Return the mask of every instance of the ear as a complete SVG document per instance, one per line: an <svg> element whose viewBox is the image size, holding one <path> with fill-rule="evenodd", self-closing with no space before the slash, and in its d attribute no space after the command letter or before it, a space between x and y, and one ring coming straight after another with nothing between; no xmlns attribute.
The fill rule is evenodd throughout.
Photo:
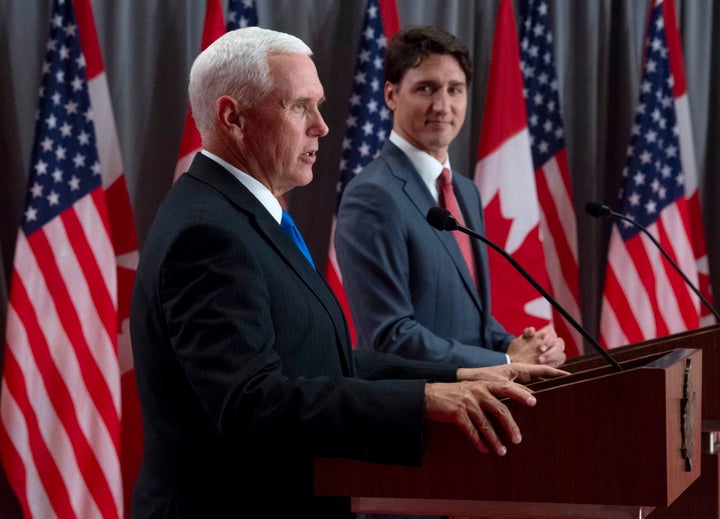
<svg viewBox="0 0 720 519"><path fill-rule="evenodd" d="M225 134L232 135L238 138L242 137L244 125L244 120L243 113L239 104L235 99L229 96L222 96L215 102L215 113L220 128Z"/></svg>
<svg viewBox="0 0 720 519"><path fill-rule="evenodd" d="M397 86L393 84L388 81L386 81L384 85L384 95L386 104L390 110L394 112L396 108L396 104L395 97L397 90Z"/></svg>

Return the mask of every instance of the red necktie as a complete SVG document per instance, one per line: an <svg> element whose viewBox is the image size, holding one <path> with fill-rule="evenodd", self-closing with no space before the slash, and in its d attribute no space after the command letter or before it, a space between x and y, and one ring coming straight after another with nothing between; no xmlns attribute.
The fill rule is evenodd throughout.
<svg viewBox="0 0 720 519"><path fill-rule="evenodd" d="M464 226L464 221L455 195L450 176L450 170L444 167L437 181L440 206L449 211L459 224ZM469 236L461 232L456 231L452 233L456 240L475 285L477 288L477 275L472 251Z"/></svg>

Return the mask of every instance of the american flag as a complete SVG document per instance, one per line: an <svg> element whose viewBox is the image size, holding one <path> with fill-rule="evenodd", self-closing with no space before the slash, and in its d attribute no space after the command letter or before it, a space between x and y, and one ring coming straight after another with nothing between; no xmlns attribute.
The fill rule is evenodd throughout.
<svg viewBox="0 0 720 519"><path fill-rule="evenodd" d="M546 290L550 289L540 234L540 211L530 145L527 114L523 92L523 79L520 67L520 49L514 14L511 0L500 0L494 36L487 91L474 180L482 195L487 237L503 248L539 282ZM519 335L525 326L540 328L548 324L552 317L551 306L504 258L491 252L488 256L491 284L492 313L510 332Z"/></svg>
<svg viewBox="0 0 720 519"><path fill-rule="evenodd" d="M239 28L254 26L258 26L258 18L255 4L255 0L229 0L228 7L226 29L229 31Z"/></svg>
<svg viewBox="0 0 720 519"><path fill-rule="evenodd" d="M620 212L635 220L650 231L691 280L697 284L698 274L693 247L688 206L685 196L686 181L681 152L680 128L676 111L673 90L678 77L673 71L669 47L669 30L678 31L674 24L674 6L671 0L653 2L644 51L645 60L639 99L623 174L624 184L619 197ZM601 322L601 343L607 347L614 347L698 327L700 310L698 299L645 235L624 221L613 226L610 239Z"/></svg>
<svg viewBox="0 0 720 519"><path fill-rule="evenodd" d="M188 108L180 146L179 155L174 174L174 180L187 171L196 153L202 149L202 140L191 113L191 109ZM220 0L206 0L206 12L204 22L201 45L201 51L208 47L214 41L225 33L225 25L222 8ZM234 5L234 9L237 9L237 5Z"/></svg>
<svg viewBox="0 0 720 519"><path fill-rule="evenodd" d="M109 105L96 107L91 101L104 83L87 83L102 67L89 0L76 1L77 19L72 1L54 0L44 65L23 223L19 231L10 286L3 379L0 394L0 453L7 476L26 517L123 517L123 491L120 462L121 392L118 353L118 271L103 181L102 160L113 158L98 151L97 117L106 117ZM124 186L119 173L111 183Z"/></svg>
<svg viewBox="0 0 720 519"><path fill-rule="evenodd" d="M554 62L553 39L549 21L548 6L544 0L523 0L520 5L521 21L521 69L523 73L524 87L532 155L539 203L541 212L541 228L547 270L552 294L576 321L580 322L580 310L576 221L571 181L564 139L564 129L560 109L557 77ZM557 311L553 310L553 321L558 334L565 339L567 357L577 356L582 350L582 339Z"/></svg>
<svg viewBox="0 0 720 519"><path fill-rule="evenodd" d="M340 170L340 177L337 185L338 197L338 205L345 187L349 181L377 156L392 128L391 113L384 103L384 78L383 69L387 42L399 28L399 20L395 0L369 0L367 4L356 62L352 93L350 97ZM355 344L356 335L336 258L334 243L335 219L333 217L326 274L326 278L342 307L348 322L352 343Z"/></svg>

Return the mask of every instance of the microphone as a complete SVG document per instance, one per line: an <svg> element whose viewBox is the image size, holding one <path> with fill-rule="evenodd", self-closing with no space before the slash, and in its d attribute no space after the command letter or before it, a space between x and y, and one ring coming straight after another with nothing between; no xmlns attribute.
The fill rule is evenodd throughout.
<svg viewBox="0 0 720 519"><path fill-rule="evenodd" d="M459 224L449 211L439 207L432 207L428 212L426 218L429 224L439 230L459 231L481 241L492 248L505 258L564 318L576 330L581 334L584 339L618 371L622 371L622 368L576 320L506 251L484 236L471 229Z"/></svg>
<svg viewBox="0 0 720 519"><path fill-rule="evenodd" d="M591 201L586 204L586 212L590 215L597 218L600 217L604 217L612 215L613 211L606 205L602 204L598 202Z"/></svg>
<svg viewBox="0 0 720 519"><path fill-rule="evenodd" d="M611 216L622 220L629 223L649 237L652 242L657 248L669 263L678 273L686 283L700 299L705 306L714 316L720 322L720 315L716 309L712 306L667 252L653 235L642 225L630 217L612 210L611 208L606 205L596 202L591 201L586 204L586 212L590 215L596 218Z"/></svg>

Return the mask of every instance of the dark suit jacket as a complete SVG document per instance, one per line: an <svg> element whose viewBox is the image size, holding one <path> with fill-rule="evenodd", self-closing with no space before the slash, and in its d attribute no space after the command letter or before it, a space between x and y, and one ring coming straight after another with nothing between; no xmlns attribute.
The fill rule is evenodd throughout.
<svg viewBox="0 0 720 519"><path fill-rule="evenodd" d="M321 275L314 270L258 200L222 166L198 153L190 169L176 183L159 209L143 247L132 303L131 328L137 381L144 422L144 457L134 494L132 517L276 517L291 513L314 517L338 516L335 500L312 498L312 459L316 456L344 456L384 462L418 464L422 456L424 380L386 380L369 382L358 377L454 380L456 366L409 363L391 356L356 354L349 348L346 326L341 310ZM339 504L347 511L346 499Z"/></svg>
<svg viewBox="0 0 720 519"><path fill-rule="evenodd" d="M336 254L358 334L358 348L396 353L408 358L454 362L467 366L483 366L506 363L505 352L512 336L493 318L490 311L487 250L480 242L472 241L481 291L476 290L457 244L451 232L436 230L427 223L426 214L436 203L411 162L397 146L387 141L378 157L350 182L344 191L338 212L335 239ZM453 186L467 226L484 234L484 223L479 192L471 181L459 174L453 174Z"/></svg>

